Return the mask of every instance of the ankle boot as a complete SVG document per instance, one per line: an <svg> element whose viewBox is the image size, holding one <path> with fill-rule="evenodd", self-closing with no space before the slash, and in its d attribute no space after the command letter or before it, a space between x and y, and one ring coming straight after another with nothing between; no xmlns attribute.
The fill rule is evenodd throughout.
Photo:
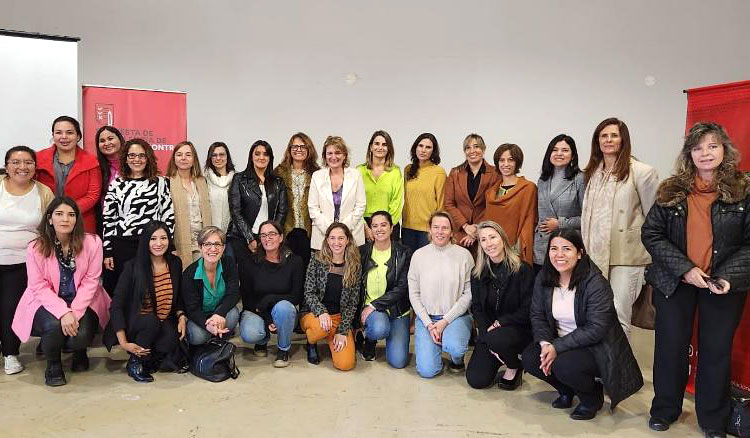
<svg viewBox="0 0 750 438"><path fill-rule="evenodd" d="M88 371L90 367L90 363L89 359L87 355L87 351L85 350L75 351L73 352L71 370L74 372Z"/></svg>
<svg viewBox="0 0 750 438"><path fill-rule="evenodd" d="M308 362L312 364L317 365L320 363L320 360L317 348L317 344L313 344L307 343L306 347L307 351L307 358Z"/></svg>
<svg viewBox="0 0 750 438"><path fill-rule="evenodd" d="M154 379L153 376L144 369L144 360L140 358L135 355L131 354L126 367L128 375L133 378L137 382L153 382Z"/></svg>
<svg viewBox="0 0 750 438"><path fill-rule="evenodd" d="M45 372L45 384L52 387L65 385L67 382L63 370L62 366L62 362L58 359L59 360L47 360L47 366Z"/></svg>

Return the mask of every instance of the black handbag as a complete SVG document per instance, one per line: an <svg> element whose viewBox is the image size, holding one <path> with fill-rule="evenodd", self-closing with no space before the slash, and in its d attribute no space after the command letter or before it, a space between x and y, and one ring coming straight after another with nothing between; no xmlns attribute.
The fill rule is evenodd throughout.
<svg viewBox="0 0 750 438"><path fill-rule="evenodd" d="M742 438L750 437L750 398L733 395L730 400L730 415L729 422L727 426L727 432L732 435Z"/></svg>
<svg viewBox="0 0 750 438"><path fill-rule="evenodd" d="M237 379L240 372L235 363L235 358L236 346L228 341L216 338L212 338L205 344L192 347L191 351L190 366L190 371L196 376L212 382L221 382L230 378Z"/></svg>

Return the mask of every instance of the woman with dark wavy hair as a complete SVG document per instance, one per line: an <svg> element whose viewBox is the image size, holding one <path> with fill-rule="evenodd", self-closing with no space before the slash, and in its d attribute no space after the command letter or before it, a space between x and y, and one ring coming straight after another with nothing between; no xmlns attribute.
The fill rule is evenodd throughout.
<svg viewBox="0 0 750 438"><path fill-rule="evenodd" d="M444 201L444 192L447 176L443 167L438 165L441 161L439 145L435 136L430 133L423 133L416 138L410 150L411 162L405 169L405 176L402 239L403 244L410 248L413 252L429 243L429 219L434 212L442 209Z"/></svg>
<svg viewBox="0 0 750 438"><path fill-rule="evenodd" d="M96 155L102 177L101 182L100 202L96 204L95 209L97 224L97 234L103 236L103 216L104 200L110 184L118 176L121 162L121 152L126 142L123 136L119 130L113 126L105 125L98 129L95 136Z"/></svg>
<svg viewBox="0 0 750 438"><path fill-rule="evenodd" d="M750 178L737 168L741 157L722 126L711 122L698 122L689 130L677 161L675 174L659 185L655 206L650 211L642 228L642 241L654 261L647 273L648 280L655 288L653 298L656 314L653 377L655 395L651 405L649 427L658 431L667 430L681 415L684 392L688 377L688 350L693 330L694 314L698 312L698 358L696 382L696 407L698 423L707 437L723 437L730 413L730 367L734 334L740 320L750 281Z"/></svg>

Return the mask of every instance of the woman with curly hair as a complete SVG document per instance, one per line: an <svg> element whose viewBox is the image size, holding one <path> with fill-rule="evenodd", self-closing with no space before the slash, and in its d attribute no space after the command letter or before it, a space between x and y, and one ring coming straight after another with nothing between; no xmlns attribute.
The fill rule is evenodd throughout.
<svg viewBox="0 0 750 438"><path fill-rule="evenodd" d="M647 279L655 288L653 300L656 311L653 379L655 395L651 406L649 428L659 431L666 430L681 415L684 392L688 377L688 350L693 331L694 315L698 311L698 361L696 381L696 407L698 423L707 437L723 437L730 413L730 364L734 334L740 320L750 282L750 178L738 169L739 153L722 127L712 122L698 122L690 129L677 160L676 172L659 186L655 205L650 211L642 228L642 241L654 261L647 273Z"/></svg>

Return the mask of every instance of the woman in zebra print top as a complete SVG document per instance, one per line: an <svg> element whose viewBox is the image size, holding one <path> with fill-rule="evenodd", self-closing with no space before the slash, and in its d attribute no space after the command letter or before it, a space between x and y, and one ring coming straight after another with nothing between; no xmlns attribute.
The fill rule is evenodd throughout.
<svg viewBox="0 0 750 438"><path fill-rule="evenodd" d="M143 139L131 139L126 144L121 155L120 174L109 186L105 199L103 217L104 274L104 286L108 293L112 294L125 262L135 256L138 245L138 238L144 226L153 221L161 221L167 224L172 235L174 235L174 213L168 180L158 175L156 160L152 147Z"/></svg>

